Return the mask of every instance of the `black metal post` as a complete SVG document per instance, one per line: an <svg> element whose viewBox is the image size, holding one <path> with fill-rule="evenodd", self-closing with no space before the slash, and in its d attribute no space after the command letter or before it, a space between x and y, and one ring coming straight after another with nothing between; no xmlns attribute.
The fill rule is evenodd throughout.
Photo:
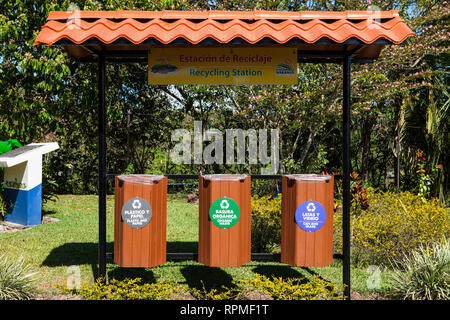
<svg viewBox="0 0 450 320"><path fill-rule="evenodd" d="M351 164L350 159L350 89L351 59L350 55L345 55L343 63L343 141L343 198L342 202L343 212L343 268L343 284L345 285L344 294L350 301L350 222L350 168Z"/></svg>
<svg viewBox="0 0 450 320"><path fill-rule="evenodd" d="M98 277L105 281L106 278L106 180L107 182L106 173L106 109L105 105L106 85L106 64L105 57L100 54L98 61L98 190L99 228L98 257L99 268L98 273Z"/></svg>

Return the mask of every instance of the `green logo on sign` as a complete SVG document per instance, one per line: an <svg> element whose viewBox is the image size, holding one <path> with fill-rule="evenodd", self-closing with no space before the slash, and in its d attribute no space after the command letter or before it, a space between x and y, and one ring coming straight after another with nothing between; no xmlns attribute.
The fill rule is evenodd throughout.
<svg viewBox="0 0 450 320"><path fill-rule="evenodd" d="M239 207L235 201L229 198L220 198L213 202L210 208L209 216L214 225L220 228L225 228L223 229L229 228L233 226L238 222L240 215L240 211Z"/></svg>

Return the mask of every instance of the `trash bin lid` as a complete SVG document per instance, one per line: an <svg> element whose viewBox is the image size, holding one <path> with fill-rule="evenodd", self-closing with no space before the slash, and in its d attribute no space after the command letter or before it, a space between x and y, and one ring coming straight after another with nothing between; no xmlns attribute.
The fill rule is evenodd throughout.
<svg viewBox="0 0 450 320"><path fill-rule="evenodd" d="M129 174L125 175L121 175L117 176L118 180L123 182L132 184L145 185L152 185L157 183L162 179L164 178L164 175L159 175L139 174Z"/></svg>
<svg viewBox="0 0 450 320"><path fill-rule="evenodd" d="M243 180L247 178L247 175L243 174L212 174L210 175L202 175L203 179L211 181L239 181Z"/></svg>
<svg viewBox="0 0 450 320"><path fill-rule="evenodd" d="M286 175L287 178L291 180L300 181L315 181L328 182L332 177L333 176L329 175L309 174L293 174L289 175Z"/></svg>

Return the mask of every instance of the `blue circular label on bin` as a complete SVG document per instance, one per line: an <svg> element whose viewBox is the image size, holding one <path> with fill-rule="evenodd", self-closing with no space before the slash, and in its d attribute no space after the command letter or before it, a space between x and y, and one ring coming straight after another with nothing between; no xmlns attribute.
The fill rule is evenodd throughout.
<svg viewBox="0 0 450 320"><path fill-rule="evenodd" d="M311 232L319 230L324 224L326 220L326 213L324 208L319 202L313 201L306 201L299 205L295 214L295 218L296 222L301 229L305 231Z"/></svg>

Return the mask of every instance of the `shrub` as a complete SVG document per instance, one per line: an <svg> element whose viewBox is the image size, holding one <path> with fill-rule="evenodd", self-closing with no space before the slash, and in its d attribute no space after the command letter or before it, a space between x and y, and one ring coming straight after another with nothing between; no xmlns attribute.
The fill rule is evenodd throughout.
<svg viewBox="0 0 450 320"><path fill-rule="evenodd" d="M252 180L251 183L251 192L252 196L256 195L260 197L271 195L278 191L279 193L280 183L281 182L275 182L272 180L261 180L257 179L259 180Z"/></svg>
<svg viewBox="0 0 450 320"><path fill-rule="evenodd" d="M272 296L275 300L335 300L341 300L345 297L337 293L337 289L336 285L324 280L317 275L314 276L312 280L305 283L299 282L298 279L292 278L288 278L286 279L274 277L271 279L263 275L255 274L255 279L243 280L238 283L240 287L246 290L254 290L266 295Z"/></svg>
<svg viewBox="0 0 450 320"><path fill-rule="evenodd" d="M343 245L342 239L343 241L342 234L342 202L339 200L335 199L335 203L334 205L335 207L333 221L333 252L336 253L342 253L342 243Z"/></svg>
<svg viewBox="0 0 450 320"><path fill-rule="evenodd" d="M177 282L166 282L147 284L142 284L140 278L132 279L127 279L120 281L112 279L109 284L103 284L99 279L94 286L88 286L85 282L80 289L70 289L66 287L56 286L59 288L72 294L80 295L89 300L156 300L179 299L188 295L198 300L222 300L245 299L253 293L257 293L257 296L263 296L275 299L284 300L312 300L321 299L340 300L344 298L338 294L336 285L326 281L315 275L311 281L304 283L294 278L269 278L262 275L256 274L254 279L234 281L231 288L223 286L219 289L212 289L209 291L204 287L201 289L194 288L186 289Z"/></svg>
<svg viewBox="0 0 450 320"><path fill-rule="evenodd" d="M270 196L259 197L257 194L252 199L251 207L252 215L251 227L252 247L252 252L272 252L280 245L281 237L281 193L278 198L272 200Z"/></svg>
<svg viewBox="0 0 450 320"><path fill-rule="evenodd" d="M31 272L29 266L25 264L24 260L21 257L15 260L9 260L6 256L2 255L0 258L0 300L27 300L32 298L34 291L34 275L36 274Z"/></svg>
<svg viewBox="0 0 450 320"><path fill-rule="evenodd" d="M59 288L69 293L83 296L86 300L172 300L179 299L176 295L184 293L183 288L177 284L169 282L151 283L152 284L142 283L140 278L133 279L128 279L120 280L112 279L106 284L99 279L96 282L94 286L89 286L85 281L80 289L70 289L66 287L56 286Z"/></svg>
<svg viewBox="0 0 450 320"><path fill-rule="evenodd" d="M396 297L414 300L446 300L450 299L450 244L447 239L441 243L434 244L430 247L422 246L417 250L414 250L411 255L404 255L402 259L395 262L396 270L393 277L393 292Z"/></svg>
<svg viewBox="0 0 450 320"><path fill-rule="evenodd" d="M203 289L191 288L189 291L194 298L198 300L230 300L237 297L241 295L241 290L237 287L227 288L226 286L222 286L220 289L212 288L209 292L203 284Z"/></svg>
<svg viewBox="0 0 450 320"><path fill-rule="evenodd" d="M368 194L369 207L358 215L352 215L352 253L357 262L380 264L385 264L393 258L397 258L423 245L438 241L449 237L450 233L449 217L445 210L437 199L426 200L422 197L406 192L396 193L386 192L377 193L369 189Z"/></svg>

